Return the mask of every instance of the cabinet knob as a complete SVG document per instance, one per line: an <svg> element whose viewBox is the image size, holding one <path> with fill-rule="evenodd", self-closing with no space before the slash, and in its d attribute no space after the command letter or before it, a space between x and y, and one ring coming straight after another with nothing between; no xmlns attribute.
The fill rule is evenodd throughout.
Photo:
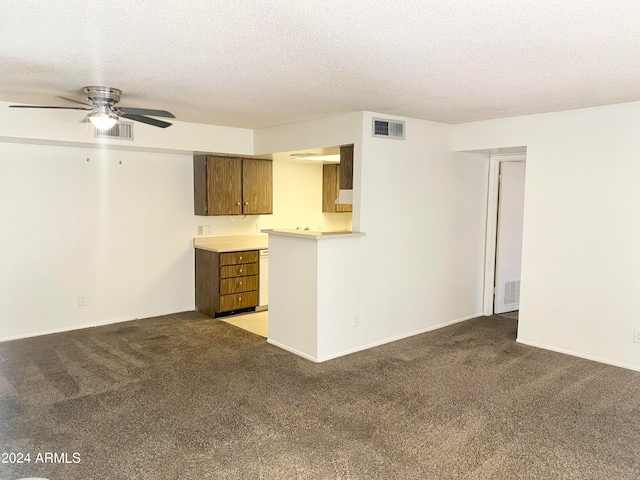
<svg viewBox="0 0 640 480"><path fill-rule="evenodd" d="M240 273L244 270L241 268L238 270L239 272Z"/></svg>
<svg viewBox="0 0 640 480"><path fill-rule="evenodd" d="M244 204L245 206L249 204L249 203L247 200Z"/></svg>
<svg viewBox="0 0 640 480"><path fill-rule="evenodd" d="M239 201L235 204L238 206L242 205L241 204L241 202Z"/></svg>
<svg viewBox="0 0 640 480"><path fill-rule="evenodd" d="M242 260L243 257L241 256L240 255L239 260Z"/></svg>
<svg viewBox="0 0 640 480"><path fill-rule="evenodd" d="M239 297L238 300L241 301L242 299L242 297Z"/></svg>
<svg viewBox="0 0 640 480"><path fill-rule="evenodd" d="M242 285L242 281L241 281L238 283L240 287Z"/></svg>

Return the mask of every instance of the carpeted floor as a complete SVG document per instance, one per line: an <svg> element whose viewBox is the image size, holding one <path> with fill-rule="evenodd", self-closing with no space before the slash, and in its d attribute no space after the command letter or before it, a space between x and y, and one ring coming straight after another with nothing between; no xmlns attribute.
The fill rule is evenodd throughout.
<svg viewBox="0 0 640 480"><path fill-rule="evenodd" d="M107 479L523 479L640 479L640 374L515 343L516 320L495 316L480 318L317 365L267 344L264 339L225 323L191 312L0 344L0 452L31 453L30 465L0 464L0 480L39 475L54 480ZM37 453L68 453L67 463L36 463Z"/></svg>

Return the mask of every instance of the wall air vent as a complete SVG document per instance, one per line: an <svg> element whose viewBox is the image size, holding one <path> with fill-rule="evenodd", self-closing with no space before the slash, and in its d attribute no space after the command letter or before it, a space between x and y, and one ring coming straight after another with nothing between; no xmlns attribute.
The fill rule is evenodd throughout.
<svg viewBox="0 0 640 480"><path fill-rule="evenodd" d="M377 118L372 118L372 137L378 137L391 138L405 140L405 122L403 121L388 120Z"/></svg>
<svg viewBox="0 0 640 480"><path fill-rule="evenodd" d="M503 284L503 305L515 305L519 304L520 290L520 280L513 280L509 281L505 281Z"/></svg>
<svg viewBox="0 0 640 480"><path fill-rule="evenodd" d="M120 121L111 128L106 130L102 130L94 127L94 138L104 138L126 140L133 140L133 124L129 122L124 122Z"/></svg>

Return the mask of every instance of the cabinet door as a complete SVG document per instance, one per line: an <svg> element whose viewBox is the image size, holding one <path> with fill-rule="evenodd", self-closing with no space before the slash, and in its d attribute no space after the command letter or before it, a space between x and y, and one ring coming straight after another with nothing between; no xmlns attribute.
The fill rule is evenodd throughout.
<svg viewBox="0 0 640 480"><path fill-rule="evenodd" d="M340 189L347 190L353 189L353 167L354 145L349 145L340 147L340 177L339 181Z"/></svg>
<svg viewBox="0 0 640 480"><path fill-rule="evenodd" d="M323 178L322 201L322 212L327 213L334 213L336 210L336 206L335 202L338 196L338 190L339 182L338 177L339 165L331 164L325 164L323 167Z"/></svg>
<svg viewBox="0 0 640 480"><path fill-rule="evenodd" d="M193 160L194 182L194 215L208 215L208 199L207 186L208 182L207 177L207 157L203 155L194 155Z"/></svg>
<svg viewBox="0 0 640 480"><path fill-rule="evenodd" d="M339 191L340 167L338 164L327 164L323 166L323 184L322 211L325 213L348 212L352 212L352 205L348 204L336 204L335 202L338 197Z"/></svg>
<svg viewBox="0 0 640 480"><path fill-rule="evenodd" d="M242 158L208 156L207 177L208 215L237 215L242 214Z"/></svg>
<svg viewBox="0 0 640 480"><path fill-rule="evenodd" d="M272 185L273 181L272 174L272 161L259 159L245 159L243 161L242 183L243 193L243 212L245 215L250 214L272 214Z"/></svg>

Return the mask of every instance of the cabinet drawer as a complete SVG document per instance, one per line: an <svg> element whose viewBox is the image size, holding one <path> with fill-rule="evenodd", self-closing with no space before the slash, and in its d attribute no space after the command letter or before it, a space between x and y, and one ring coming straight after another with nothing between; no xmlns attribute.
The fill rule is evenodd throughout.
<svg viewBox="0 0 640 480"><path fill-rule="evenodd" d="M220 311L227 311L251 307L258 305L258 296L257 291L246 292L226 295L220 295Z"/></svg>
<svg viewBox="0 0 640 480"><path fill-rule="evenodd" d="M250 291L258 289L258 278L257 274L252 276L247 276L223 279L220 281L220 294L223 295Z"/></svg>
<svg viewBox="0 0 640 480"><path fill-rule="evenodd" d="M258 264L256 263L233 265L220 267L220 279L252 275L258 275Z"/></svg>
<svg viewBox="0 0 640 480"><path fill-rule="evenodd" d="M239 251L241 252L236 252L220 253L220 266L241 264L258 262L258 251Z"/></svg>

